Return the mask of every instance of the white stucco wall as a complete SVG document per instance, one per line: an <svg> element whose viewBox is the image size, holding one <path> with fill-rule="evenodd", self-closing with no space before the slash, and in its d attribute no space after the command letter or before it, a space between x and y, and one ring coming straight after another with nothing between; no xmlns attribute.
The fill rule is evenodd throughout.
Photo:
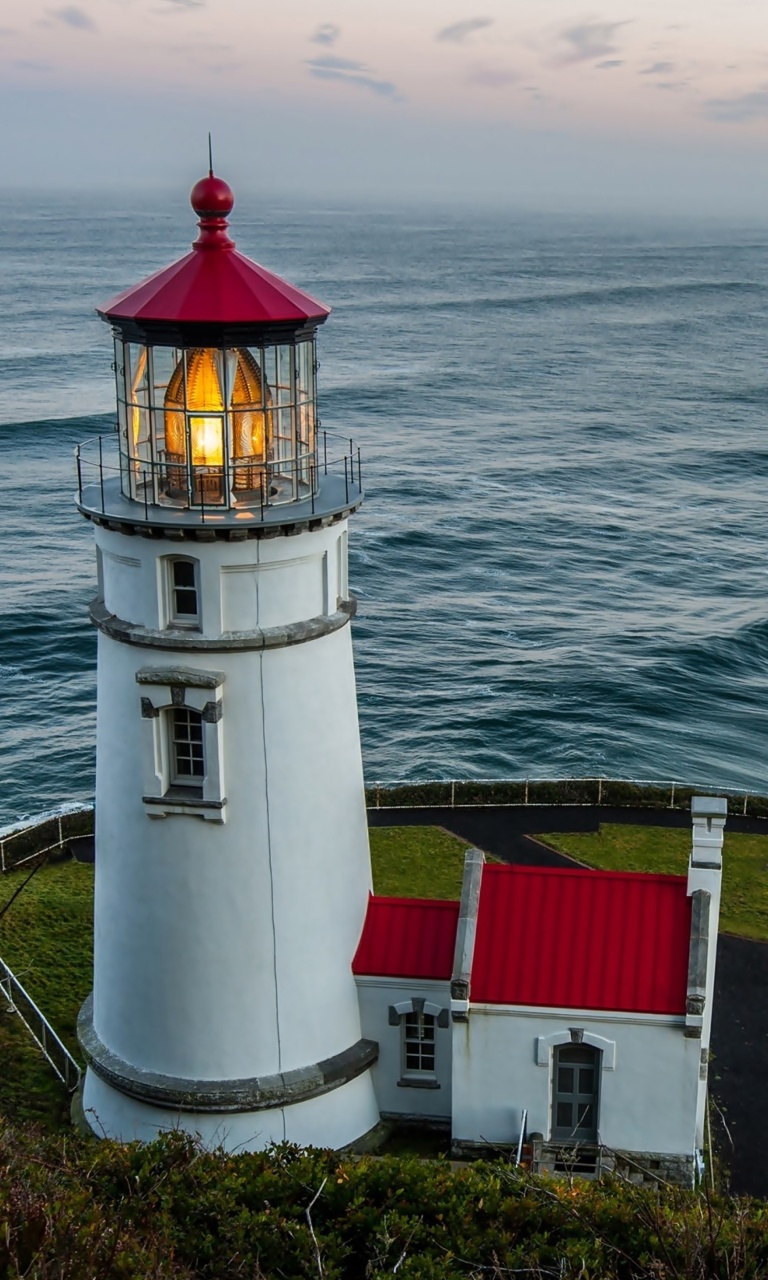
<svg viewBox="0 0 768 1280"><path fill-rule="evenodd" d="M528 1109L527 1133L540 1131L547 1140L551 1135L552 1051L546 1053L546 1066L537 1065L537 1038L562 1033L567 1037L572 1026L615 1043L615 1069L605 1070L605 1052L601 1071L599 1113L599 1141L617 1150L691 1155L696 1147L696 1110L699 1081L700 1041L683 1036L684 1020L645 1015L599 1014L573 1010L553 1011L472 1005L468 1022L453 1023L453 1136L456 1141L512 1143L519 1139L521 1110Z"/></svg>
<svg viewBox="0 0 768 1280"><path fill-rule="evenodd" d="M389 1025L389 1007L417 997L448 1011L450 1005L450 984L446 982L359 976L357 980L363 1035L379 1043L379 1058L371 1072L380 1112L387 1114L451 1120L451 1049L452 1035L450 1026L435 1028L435 1076L440 1088L421 1088L402 1081L401 1027Z"/></svg>
<svg viewBox="0 0 768 1280"><path fill-rule="evenodd" d="M367 1111L371 1084L367 1075L359 1077L342 1088L290 1107L250 1113L190 1113L182 1116L178 1112L140 1103L114 1090L89 1070L86 1077L83 1104L88 1123L97 1135L124 1141L150 1141L163 1131L181 1129L197 1137L206 1148L236 1151L262 1150L271 1143L286 1141L300 1145L338 1148L355 1141L360 1135L357 1129L361 1113Z"/></svg>
<svg viewBox="0 0 768 1280"><path fill-rule="evenodd" d="M94 1024L101 1041L131 1065L191 1079L234 1079L299 1069L348 1049L362 1036L357 992L350 968L364 920L371 880L350 626L314 640L278 649L210 652L124 644L100 633L98 655ZM163 556L188 555L198 559L204 636L222 635L226 599L238 600L237 630L294 621L337 609L340 525L310 534L246 542L176 543L133 538L100 529L106 607L117 616L154 630L162 625ZM153 818L142 804L151 720L142 719L137 669L178 667L222 673L220 735L227 822L205 821L189 814ZM301 1134L301 1116L343 1114L337 1144L332 1123L318 1140L338 1146L372 1127L378 1119L371 1077L367 1075L315 1101L290 1108L295 1141L314 1141L315 1120ZM126 1109L157 1116L157 1109L123 1100L100 1121L108 1129ZM268 565L267 617L259 613L259 564ZM116 1093L89 1078L88 1092L99 1091L102 1110Z"/></svg>
<svg viewBox="0 0 768 1280"><path fill-rule="evenodd" d="M347 598L346 569L347 521L326 528L289 537L233 542L200 543L131 537L97 526L96 539L102 555L104 600L107 610L123 620L152 629L161 629L166 625L164 566L170 556L198 560L202 609L202 635L213 639L227 633L282 625L334 612L339 598Z"/></svg>

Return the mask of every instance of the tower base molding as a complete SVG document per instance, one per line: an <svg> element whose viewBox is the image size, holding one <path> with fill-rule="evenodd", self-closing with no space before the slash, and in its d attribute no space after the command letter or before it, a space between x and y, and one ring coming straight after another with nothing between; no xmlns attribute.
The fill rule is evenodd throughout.
<svg viewBox="0 0 768 1280"><path fill-rule="evenodd" d="M378 1058L379 1047L376 1041L362 1039L332 1057L289 1071L247 1078L215 1080L185 1078L145 1070L126 1061L103 1044L93 1026L93 996L89 995L81 1008L77 1027L78 1039L90 1069L107 1085L125 1095L151 1106L194 1113L208 1112L218 1114L272 1110L301 1103L330 1092L350 1082L369 1069Z"/></svg>

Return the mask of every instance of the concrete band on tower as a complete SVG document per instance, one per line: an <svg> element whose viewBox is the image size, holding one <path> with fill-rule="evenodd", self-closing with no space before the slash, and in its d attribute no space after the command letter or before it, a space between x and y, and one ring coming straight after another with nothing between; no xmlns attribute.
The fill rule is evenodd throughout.
<svg viewBox="0 0 768 1280"><path fill-rule="evenodd" d="M125 1061L103 1045L93 1027L93 995L86 998L79 1015L77 1028L78 1040L88 1064L105 1083L138 1100L160 1107L173 1107L192 1112L248 1112L293 1105L324 1094L349 1082L371 1067L378 1058L378 1042L362 1038L347 1049L324 1060L299 1069L258 1077L230 1080L195 1080L169 1076L141 1069Z"/></svg>
<svg viewBox="0 0 768 1280"><path fill-rule="evenodd" d="M284 625L228 634L217 638L209 638L190 633L186 634L176 631L153 630L125 621L108 612L100 599L90 605L90 619L103 634L123 643L161 649L218 652L275 649L304 643L332 634L348 624L357 612L357 599L351 595L348 600L340 602L337 609L330 615L320 615L307 620Z"/></svg>

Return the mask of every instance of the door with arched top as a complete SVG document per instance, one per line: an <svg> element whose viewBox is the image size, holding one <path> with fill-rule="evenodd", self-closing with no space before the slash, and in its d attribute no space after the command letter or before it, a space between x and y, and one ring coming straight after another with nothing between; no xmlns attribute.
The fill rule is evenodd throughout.
<svg viewBox="0 0 768 1280"><path fill-rule="evenodd" d="M566 1141L596 1142L598 1131L599 1081L601 1050L583 1044L567 1044L554 1048L554 1059L552 1114L552 1139Z"/></svg>

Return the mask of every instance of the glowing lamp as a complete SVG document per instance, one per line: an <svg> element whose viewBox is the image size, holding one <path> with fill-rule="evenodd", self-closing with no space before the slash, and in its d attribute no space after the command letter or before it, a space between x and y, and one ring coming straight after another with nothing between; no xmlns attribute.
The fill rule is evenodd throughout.
<svg viewBox="0 0 768 1280"><path fill-rule="evenodd" d="M179 491L186 483L187 462L191 464L193 490L197 500L224 501L228 451L232 462L232 489L241 492L260 490L264 486L265 468L272 431L272 395L251 352L245 348L223 351L210 348L195 348L184 353L177 363L164 396L165 445L171 491ZM224 450L227 433L229 437L229 450Z"/></svg>

